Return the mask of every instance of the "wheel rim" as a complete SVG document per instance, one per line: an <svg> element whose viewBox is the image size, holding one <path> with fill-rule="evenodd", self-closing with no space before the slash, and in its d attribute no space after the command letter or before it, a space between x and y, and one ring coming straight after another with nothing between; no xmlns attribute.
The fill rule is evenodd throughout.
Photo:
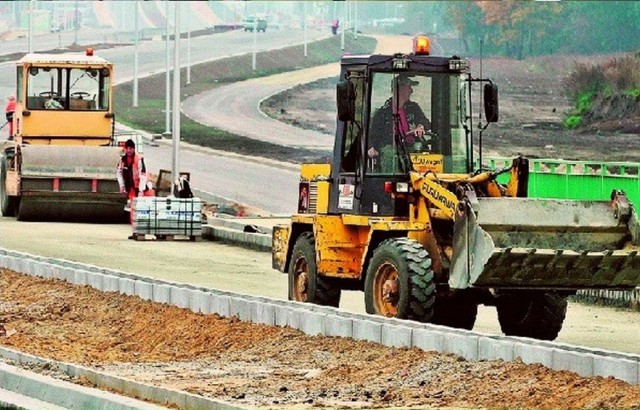
<svg viewBox="0 0 640 410"><path fill-rule="evenodd" d="M398 314L399 288L399 276L396 268L391 263L385 263L379 267L376 273L374 281L374 302L376 310L379 314L388 317L394 317Z"/></svg>
<svg viewBox="0 0 640 410"><path fill-rule="evenodd" d="M308 271L308 266L307 262L305 258L301 258L296 261L296 267L294 276L293 291L294 300L304 302L306 302L308 298L308 280L309 276Z"/></svg>

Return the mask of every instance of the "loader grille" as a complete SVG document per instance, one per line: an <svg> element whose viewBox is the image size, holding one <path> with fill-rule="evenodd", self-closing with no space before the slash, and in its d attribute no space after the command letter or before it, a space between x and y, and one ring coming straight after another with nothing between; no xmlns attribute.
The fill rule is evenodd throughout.
<svg viewBox="0 0 640 410"><path fill-rule="evenodd" d="M308 211L306 212L313 214L317 213L318 191L318 183L313 181L309 183L309 202Z"/></svg>

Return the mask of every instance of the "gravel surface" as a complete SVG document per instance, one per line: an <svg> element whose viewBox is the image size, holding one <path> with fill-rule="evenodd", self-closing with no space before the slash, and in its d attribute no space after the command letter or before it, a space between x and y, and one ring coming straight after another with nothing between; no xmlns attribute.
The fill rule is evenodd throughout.
<svg viewBox="0 0 640 410"><path fill-rule="evenodd" d="M543 409L640 408L640 388L611 378L584 378L570 372L550 370L540 365L527 365L518 360L513 362L491 361L468 362L456 356L411 349L392 348L369 342L333 337L310 337L296 330L242 322L234 318L197 314L184 309L145 301L135 297L99 292L87 287L74 286L60 281L35 278L2 270L0 280L3 298L4 322L10 336L0 338L0 344L39 356L90 366L121 376L229 401L246 406L264 408L390 408L399 407L422 408L512 408Z"/></svg>

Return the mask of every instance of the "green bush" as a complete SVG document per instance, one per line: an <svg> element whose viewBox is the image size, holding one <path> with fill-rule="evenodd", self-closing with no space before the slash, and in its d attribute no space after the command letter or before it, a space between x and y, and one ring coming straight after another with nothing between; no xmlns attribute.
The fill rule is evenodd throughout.
<svg viewBox="0 0 640 410"><path fill-rule="evenodd" d="M563 125L569 129L575 129L586 121L583 117L590 118L589 114L592 110L601 111L601 107L593 107L594 100L603 101L615 100L618 96L630 97L640 101L640 54L631 55L618 58L613 58L599 65L584 64L576 63L571 73L563 82L564 90L569 99L575 102L575 108L564 121ZM607 118L607 112L600 112L600 117Z"/></svg>
<svg viewBox="0 0 640 410"><path fill-rule="evenodd" d="M636 88L636 89L627 90L623 91L623 95L637 99L640 99L640 88Z"/></svg>
<svg viewBox="0 0 640 410"><path fill-rule="evenodd" d="M586 113L591 110L593 97L596 95L595 92L589 92L582 94L578 97L576 105L576 109L575 114L581 115Z"/></svg>
<svg viewBox="0 0 640 410"><path fill-rule="evenodd" d="M566 129L574 129L580 126L580 125L582 121L582 117L579 115L570 115L564 120L563 125Z"/></svg>
<svg viewBox="0 0 640 410"><path fill-rule="evenodd" d="M607 84L605 75L602 67L594 65L586 64L576 63L571 73L563 82L563 86L566 94L570 99L575 101L582 95L586 93L596 93L603 90Z"/></svg>

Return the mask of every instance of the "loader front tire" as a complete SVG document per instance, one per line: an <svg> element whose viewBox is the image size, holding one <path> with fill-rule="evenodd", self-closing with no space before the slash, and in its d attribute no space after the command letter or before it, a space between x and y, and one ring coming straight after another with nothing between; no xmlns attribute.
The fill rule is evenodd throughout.
<svg viewBox="0 0 640 410"><path fill-rule="evenodd" d="M392 238L383 241L374 251L368 267L365 282L365 303L367 313L412 320L423 322L428 322L432 319L434 310L435 294L434 274L432 268L432 261L424 247L416 241L406 238Z"/></svg>
<svg viewBox="0 0 640 410"><path fill-rule="evenodd" d="M512 336L528 337L543 340L554 340L558 335L561 329L566 315L567 305L566 298L557 294L556 292L529 291L527 292L515 292L498 296L496 303L499 323L504 334Z"/></svg>
<svg viewBox="0 0 640 410"><path fill-rule="evenodd" d="M314 234L310 232L305 232L300 235L297 240L292 251L291 260L288 277L289 300L311 303L320 305L338 307L341 295L341 289L329 279L321 276L317 274L317 267Z"/></svg>

